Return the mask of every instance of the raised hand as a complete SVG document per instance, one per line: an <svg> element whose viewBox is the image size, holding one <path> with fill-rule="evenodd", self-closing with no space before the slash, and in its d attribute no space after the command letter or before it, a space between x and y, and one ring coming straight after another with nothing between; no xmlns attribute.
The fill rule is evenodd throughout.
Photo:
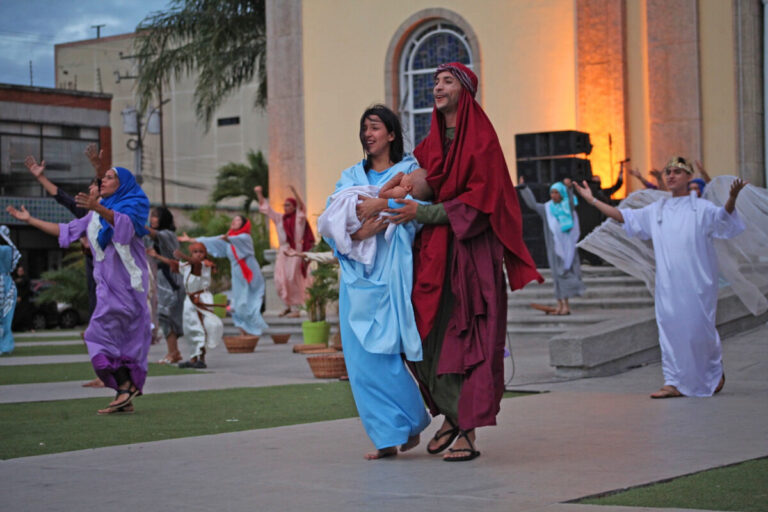
<svg viewBox="0 0 768 512"><path fill-rule="evenodd" d="M24 163L27 168L32 175L36 177L40 177L43 173L45 168L45 161L43 160L38 164L34 156L29 156L25 157Z"/></svg>
<svg viewBox="0 0 768 512"><path fill-rule="evenodd" d="M103 155L103 149L101 150L97 149L97 144L91 142L86 148L84 152L85 155L89 160L97 172L99 172L101 168Z"/></svg>
<svg viewBox="0 0 768 512"><path fill-rule="evenodd" d="M157 258L159 256L155 249L151 247L146 249L146 254L151 257L153 258Z"/></svg>
<svg viewBox="0 0 768 512"><path fill-rule="evenodd" d="M628 168L628 173L638 179L642 181L642 176L638 170L634 168L630 168L629 170Z"/></svg>
<svg viewBox="0 0 768 512"><path fill-rule="evenodd" d="M735 201L738 196L740 191L749 183L739 178L737 178L732 184L730 188L730 195L729 197Z"/></svg>
<svg viewBox="0 0 768 512"><path fill-rule="evenodd" d="M579 195L586 201L590 204L594 201L594 197L591 190L588 186L586 181L582 181L581 185L577 182L573 182L573 185Z"/></svg>
<svg viewBox="0 0 768 512"><path fill-rule="evenodd" d="M183 243L190 242L194 241L195 240L191 237L185 232L183 232L182 235L178 235L177 238L178 241Z"/></svg>
<svg viewBox="0 0 768 512"><path fill-rule="evenodd" d="M26 209L24 205L21 206L19 210L14 207L9 205L6 209L7 213L8 213L13 217L18 220L24 222L29 222L31 215Z"/></svg>
<svg viewBox="0 0 768 512"><path fill-rule="evenodd" d="M88 194L82 192L78 193L75 197L75 202L78 207L90 210L94 210L98 207L99 203L99 195L95 190L91 189Z"/></svg>
<svg viewBox="0 0 768 512"><path fill-rule="evenodd" d="M259 185L260 186L255 186L253 190L257 195L257 196L261 196L263 192L263 187Z"/></svg>

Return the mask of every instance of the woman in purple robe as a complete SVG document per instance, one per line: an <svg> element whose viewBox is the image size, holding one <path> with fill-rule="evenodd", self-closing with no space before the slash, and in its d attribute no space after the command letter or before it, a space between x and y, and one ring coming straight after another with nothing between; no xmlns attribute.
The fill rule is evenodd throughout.
<svg viewBox="0 0 768 512"><path fill-rule="evenodd" d="M106 172L100 187L101 201L95 192L78 194L75 199L79 207L89 210L88 214L67 224L56 224L32 217L23 205L19 210L9 205L7 211L13 217L58 238L61 247L65 248L82 236L87 236L94 256L94 278L96 282L96 305L84 338L95 372L106 385L116 390L117 396L107 407L97 412L103 414L133 411L132 399L141 394L147 373L147 357L151 339L151 320L147 301L148 271L144 245L141 238L147 231L144 227L148 220L149 200L128 169L117 167Z"/></svg>

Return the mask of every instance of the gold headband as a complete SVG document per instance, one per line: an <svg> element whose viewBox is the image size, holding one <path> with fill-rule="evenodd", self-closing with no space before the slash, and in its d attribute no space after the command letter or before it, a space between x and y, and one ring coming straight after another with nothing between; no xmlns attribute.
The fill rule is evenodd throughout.
<svg viewBox="0 0 768 512"><path fill-rule="evenodd" d="M692 167L688 164L678 158L674 158L669 161L665 167L665 169L672 169L677 168L681 169L688 174L693 174L694 172Z"/></svg>

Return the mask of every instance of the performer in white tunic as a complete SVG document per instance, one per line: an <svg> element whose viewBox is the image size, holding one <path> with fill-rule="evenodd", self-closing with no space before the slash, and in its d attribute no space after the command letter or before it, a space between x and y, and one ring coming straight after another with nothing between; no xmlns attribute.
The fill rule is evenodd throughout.
<svg viewBox="0 0 768 512"><path fill-rule="evenodd" d="M223 336L223 322L213 311L214 298L209 289L211 282L211 275L212 269L205 259L205 246L201 244L191 244L190 249L190 262L180 262L179 269L183 277L186 294L183 315L184 338L190 346L191 351L189 359L195 368L205 367L205 351L215 348L222 340ZM193 265L196 263L200 264L200 271L198 276L193 271ZM202 252L202 258L197 254Z"/></svg>
<svg viewBox="0 0 768 512"><path fill-rule="evenodd" d="M662 366L665 383L660 390L652 394L651 398L668 398L682 396L710 396L720 390L724 384L720 338L715 327L718 287L718 266L713 240L731 238L744 231L744 226L735 208L736 198L746 183L738 179L731 186L729 199L722 208L693 194L689 196L687 184L693 173L692 167L683 158L675 158L668 163L663 172L667 186L672 195L638 209L618 209L595 199L588 187L576 185L578 193L607 216L624 223L624 229L628 236L633 236L653 242L656 265L655 292L655 308L662 355Z"/></svg>
<svg viewBox="0 0 768 512"><path fill-rule="evenodd" d="M214 348L223 340L223 321L212 311L215 305L213 295L209 290L213 263L208 260L206 246L198 241L189 245L189 257L179 250L174 251L174 256L179 259L173 259L162 256L153 249L148 250L147 254L168 266L170 270L181 274L185 294L182 318L184 334L183 338L190 347L190 355L187 361L179 363L179 368L193 368L202 369L207 368L205 357L207 350Z"/></svg>

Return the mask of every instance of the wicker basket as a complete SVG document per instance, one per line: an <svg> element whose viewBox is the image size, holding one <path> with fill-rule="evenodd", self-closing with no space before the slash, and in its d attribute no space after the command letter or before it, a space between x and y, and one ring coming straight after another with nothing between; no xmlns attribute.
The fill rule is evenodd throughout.
<svg viewBox="0 0 768 512"><path fill-rule="evenodd" d="M254 351L259 339L259 336L249 335L239 335L237 336L224 336L223 341L229 353L249 353Z"/></svg>
<svg viewBox="0 0 768 512"><path fill-rule="evenodd" d="M286 333L280 334L275 333L270 335L272 339L275 344L286 344L288 341L291 335L290 333Z"/></svg>
<svg viewBox="0 0 768 512"><path fill-rule="evenodd" d="M311 353L320 351L320 352L328 350L328 347L325 345L299 344L295 344L297 345L293 345L293 352L301 354Z"/></svg>
<svg viewBox="0 0 768 512"><path fill-rule="evenodd" d="M330 379L339 378L347 375L343 354L337 353L325 355L315 355L307 357L307 361L315 377L315 378Z"/></svg>

